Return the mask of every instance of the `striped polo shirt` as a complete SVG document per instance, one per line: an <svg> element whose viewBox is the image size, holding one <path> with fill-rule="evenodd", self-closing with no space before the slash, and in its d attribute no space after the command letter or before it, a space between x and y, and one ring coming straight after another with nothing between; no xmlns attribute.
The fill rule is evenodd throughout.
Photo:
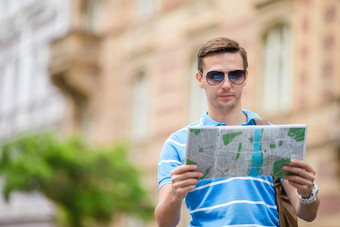
<svg viewBox="0 0 340 227"><path fill-rule="evenodd" d="M192 218L189 226L226 226L243 227L247 226L256 227L260 227L279 226L278 214L275 195L273 180L271 176L263 176L261 177L241 177L210 179L203 179L198 183L193 191L189 192L185 200L187 207ZM225 126L225 124L216 122L208 116L208 112L205 112L200 120L191 124L176 132L170 135L164 144L160 157L158 165L158 175L159 189L165 184L171 183L171 177L170 172L177 167L184 164L185 150L187 135L187 127L192 126ZM247 117L247 122L241 125L254 125L253 118L259 118L258 115L248 110L242 110Z"/></svg>

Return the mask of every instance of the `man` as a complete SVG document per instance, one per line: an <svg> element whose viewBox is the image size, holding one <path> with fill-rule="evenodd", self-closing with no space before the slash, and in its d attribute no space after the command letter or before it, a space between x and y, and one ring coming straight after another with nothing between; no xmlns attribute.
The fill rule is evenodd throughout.
<svg viewBox="0 0 340 227"><path fill-rule="evenodd" d="M159 187L159 201L155 211L155 215L158 226L176 226L180 219L180 213L182 201L184 199L192 217L191 226L279 226L278 214L272 177L241 177L217 179L206 179L200 180L204 173L197 171L197 166L184 164L184 158L187 128L183 128L171 135L165 143L160 157L158 173ZM260 117L251 111L242 109L241 104L242 90L247 83L248 71L247 52L236 42L227 38L216 38L207 42L198 52L198 70L196 76L199 86L205 90L208 102L208 110L199 121L189 125L191 126L254 125L253 119ZM283 166L284 170L298 174L296 175L286 175L281 184L288 196L299 217L307 221L315 220L320 200L316 196L315 171L307 162L299 160L291 160L291 166Z"/></svg>

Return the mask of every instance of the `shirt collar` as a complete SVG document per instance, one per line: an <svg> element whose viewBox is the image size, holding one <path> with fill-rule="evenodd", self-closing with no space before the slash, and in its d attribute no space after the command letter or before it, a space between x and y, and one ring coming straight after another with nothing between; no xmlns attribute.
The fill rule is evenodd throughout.
<svg viewBox="0 0 340 227"><path fill-rule="evenodd" d="M226 126L226 124L225 123L221 123L214 120L209 117L208 112L207 110L203 115L201 119L201 121L203 126ZM254 120L252 119L256 118L260 118L257 114L249 110L245 109L242 110L242 111L247 117L247 122L246 122L241 125L255 125Z"/></svg>

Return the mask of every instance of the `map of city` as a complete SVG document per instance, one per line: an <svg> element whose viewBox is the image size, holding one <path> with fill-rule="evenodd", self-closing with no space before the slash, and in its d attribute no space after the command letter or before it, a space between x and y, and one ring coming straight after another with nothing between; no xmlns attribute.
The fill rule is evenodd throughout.
<svg viewBox="0 0 340 227"><path fill-rule="evenodd" d="M264 125L262 126L230 126L208 127L190 127L188 130L186 150L186 155L185 159L187 164L197 164L198 170L204 173L202 179L232 177L243 176L273 176L281 178L288 173L281 168L289 164L291 158L303 160L305 154L307 125Z"/></svg>

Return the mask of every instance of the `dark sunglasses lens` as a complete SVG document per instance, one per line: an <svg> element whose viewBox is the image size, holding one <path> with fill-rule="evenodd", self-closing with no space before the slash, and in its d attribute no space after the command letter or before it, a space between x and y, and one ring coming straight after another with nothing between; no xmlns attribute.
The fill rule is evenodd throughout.
<svg viewBox="0 0 340 227"><path fill-rule="evenodd" d="M235 71L231 71L228 73L228 77L231 82L237 85L242 84L244 82L245 78L245 71L241 70L233 70Z"/></svg>
<svg viewBox="0 0 340 227"><path fill-rule="evenodd" d="M224 79L224 74L223 72L215 71L211 71L209 72L208 72L206 76L207 82L211 85L217 85L221 83Z"/></svg>

